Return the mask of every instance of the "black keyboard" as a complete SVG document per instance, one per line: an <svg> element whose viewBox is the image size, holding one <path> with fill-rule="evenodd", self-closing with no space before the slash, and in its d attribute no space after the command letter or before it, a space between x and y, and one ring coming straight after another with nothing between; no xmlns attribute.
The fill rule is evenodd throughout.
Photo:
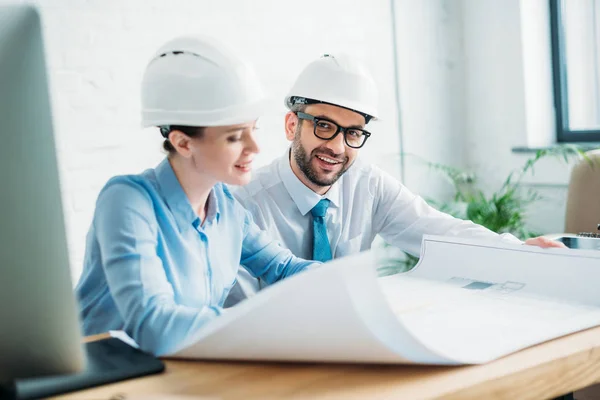
<svg viewBox="0 0 600 400"><path fill-rule="evenodd" d="M87 355L87 362L86 369L79 374L55 376L40 378L18 380L16 384L18 399L34 399L47 397L133 378L163 372L165 367L162 361L155 357L130 346L115 337L97 341L84 344Z"/></svg>

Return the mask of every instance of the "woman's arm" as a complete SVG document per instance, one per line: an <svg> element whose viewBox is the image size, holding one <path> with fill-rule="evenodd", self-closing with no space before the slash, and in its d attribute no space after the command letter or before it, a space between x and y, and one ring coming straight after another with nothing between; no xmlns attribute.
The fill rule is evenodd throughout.
<svg viewBox="0 0 600 400"><path fill-rule="evenodd" d="M181 343L220 313L219 309L206 305L201 305L197 308L188 307L176 303L172 286L167 279L162 261L157 253L157 222L151 198L143 188L132 182L121 182L108 187L100 194L94 219L94 225L110 292L124 322L124 329L140 346L144 350L160 356L175 351ZM198 290L204 290L204 282L198 282Z"/></svg>
<svg viewBox="0 0 600 400"><path fill-rule="evenodd" d="M283 247L277 242L271 239L266 232L261 230L254 222L250 213L245 210L245 233L242 248L241 264L252 274L256 277L262 279L269 284L304 270L310 268L320 265L320 262L305 260L294 256L291 251Z"/></svg>

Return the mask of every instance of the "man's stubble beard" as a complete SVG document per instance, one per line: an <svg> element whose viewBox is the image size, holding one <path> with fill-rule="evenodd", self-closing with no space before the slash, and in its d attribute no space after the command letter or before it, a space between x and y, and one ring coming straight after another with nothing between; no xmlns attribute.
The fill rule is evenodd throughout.
<svg viewBox="0 0 600 400"><path fill-rule="evenodd" d="M321 179L311 164L312 154L309 156L300 141L300 133L298 129L295 133L294 140L292 144L292 155L299 169L311 183L321 187L327 187L332 185L349 169L352 164L348 164L348 158L344 156L344 159L341 170L330 179ZM317 148L312 151L312 153L318 151L334 158L340 158L329 150L330 149Z"/></svg>

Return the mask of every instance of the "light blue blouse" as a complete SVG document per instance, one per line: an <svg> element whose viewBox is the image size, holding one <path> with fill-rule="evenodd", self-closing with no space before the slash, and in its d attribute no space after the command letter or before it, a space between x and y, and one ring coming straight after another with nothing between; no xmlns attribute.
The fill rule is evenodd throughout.
<svg viewBox="0 0 600 400"><path fill-rule="evenodd" d="M234 199L225 185L217 184L210 192L206 219L203 224L192 208L167 159L157 166L138 175L120 176L112 178L99 194L94 217L87 239L83 273L76 288L84 331L88 335L114 330L123 330L137 342L143 350L159 355L169 354L210 320L221 313L224 300L235 281L239 265L243 265L252 275L271 283L301 271L316 264L295 257L259 229L248 212Z"/></svg>

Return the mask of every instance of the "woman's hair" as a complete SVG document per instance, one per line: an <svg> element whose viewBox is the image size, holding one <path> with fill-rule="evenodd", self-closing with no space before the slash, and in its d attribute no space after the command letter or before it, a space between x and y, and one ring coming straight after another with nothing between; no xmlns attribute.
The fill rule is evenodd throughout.
<svg viewBox="0 0 600 400"><path fill-rule="evenodd" d="M171 125L167 126L163 126L159 127L162 135L165 139L163 143L163 149L170 155L176 152L175 148L169 140L168 137L171 131L177 130L185 134L186 136L194 138L199 138L203 136L204 127L197 127L178 125Z"/></svg>

